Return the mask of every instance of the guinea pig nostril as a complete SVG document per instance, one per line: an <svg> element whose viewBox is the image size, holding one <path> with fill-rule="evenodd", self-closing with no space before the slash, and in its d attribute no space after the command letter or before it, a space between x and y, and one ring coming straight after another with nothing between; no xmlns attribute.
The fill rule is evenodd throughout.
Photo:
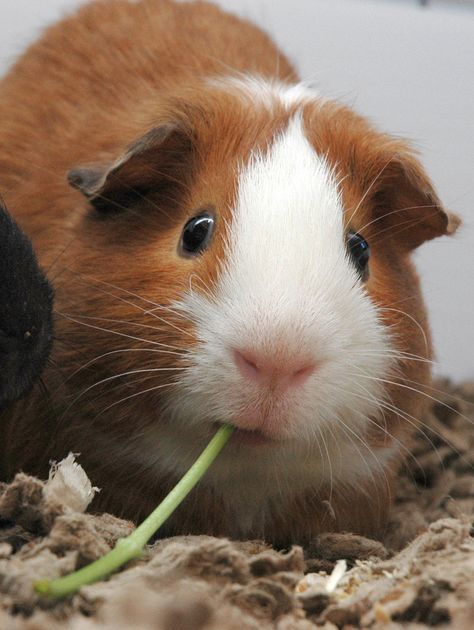
<svg viewBox="0 0 474 630"><path fill-rule="evenodd" d="M279 358L263 353L257 353L247 350L241 350L233 349L233 355L234 361L241 375L247 380L252 381L264 387L268 387L282 391L302 385L311 375L316 370L316 363L307 357L290 355L285 359L280 356Z"/></svg>
<svg viewBox="0 0 474 630"><path fill-rule="evenodd" d="M260 371L256 363L255 359L248 354L234 349L234 359L237 366L240 372L245 376L254 379L258 377Z"/></svg>
<svg viewBox="0 0 474 630"><path fill-rule="evenodd" d="M305 381L312 375L316 368L316 364L312 363L304 366L294 371L291 377L291 385L296 385L301 384Z"/></svg>

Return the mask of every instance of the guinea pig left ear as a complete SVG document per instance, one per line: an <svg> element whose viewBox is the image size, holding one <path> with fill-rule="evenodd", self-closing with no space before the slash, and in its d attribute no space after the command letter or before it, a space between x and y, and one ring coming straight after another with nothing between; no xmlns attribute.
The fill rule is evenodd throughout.
<svg viewBox="0 0 474 630"><path fill-rule="evenodd" d="M376 184L373 197L376 207L378 226L374 231L376 237L377 231L387 239L397 239L397 245L411 251L426 241L440 236L454 234L461 220L454 214L446 210L443 206L422 166L410 150L406 149L391 155L385 155L377 165L383 164ZM380 230L382 224L388 227Z"/></svg>
<svg viewBox="0 0 474 630"><path fill-rule="evenodd" d="M127 210L135 201L142 200L150 191L168 190L171 186L176 187L183 186L189 169L188 165L191 152L191 142L189 136L174 123L168 123L152 129L130 145L120 157L109 165L97 164L81 166L71 169L67 175L69 184L80 191L98 211Z"/></svg>

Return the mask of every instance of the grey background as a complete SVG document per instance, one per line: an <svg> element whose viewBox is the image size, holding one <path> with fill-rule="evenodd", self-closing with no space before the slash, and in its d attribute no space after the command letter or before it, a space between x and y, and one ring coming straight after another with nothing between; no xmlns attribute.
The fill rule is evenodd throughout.
<svg viewBox="0 0 474 630"><path fill-rule="evenodd" d="M416 256L430 313L438 361L437 372L459 380L474 377L474 120L474 13L471 0L432 0L428 9L421 7L417 0L219 0L217 3L259 24L272 34L282 48L296 64L303 78L309 80L324 94L347 102L374 121L382 129L412 139L421 152L423 160L446 206L463 216L464 226L454 238L443 238L423 246ZM0 0L0 74L4 71L29 42L37 36L44 26L84 0Z"/></svg>

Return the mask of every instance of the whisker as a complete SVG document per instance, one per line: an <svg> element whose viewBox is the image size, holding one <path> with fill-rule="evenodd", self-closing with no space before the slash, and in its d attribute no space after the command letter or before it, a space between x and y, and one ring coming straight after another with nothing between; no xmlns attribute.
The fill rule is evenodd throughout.
<svg viewBox="0 0 474 630"><path fill-rule="evenodd" d="M157 305L152 308L144 310L144 315L153 315L156 310L165 310L177 316L182 318L183 320L191 322L192 324L196 323L190 318L183 314L183 311L178 309L171 306Z"/></svg>
<svg viewBox="0 0 474 630"><path fill-rule="evenodd" d="M173 352L169 352L165 350L149 348L124 348L107 352L94 358L90 360L86 363L76 370L66 378L65 382L67 382L89 366L102 359L109 356L122 353L137 352L151 353L168 354L184 357L185 353L181 354Z"/></svg>
<svg viewBox="0 0 474 630"><path fill-rule="evenodd" d="M188 368L185 367L172 367L168 368L146 368L133 370L110 376L95 382L79 393L68 406L61 417L60 423L64 417L79 400L90 391L103 384L123 377L141 373L145 373L149 374L154 373L184 371Z"/></svg>
<svg viewBox="0 0 474 630"><path fill-rule="evenodd" d="M60 316L68 320L83 326L112 334L148 344L157 345L161 343L150 340L145 339L103 327L93 325L68 316L58 311L54 311Z"/></svg>
<svg viewBox="0 0 474 630"><path fill-rule="evenodd" d="M323 442L323 446L326 454L326 458L328 463L330 478L330 496L329 500L332 501L333 493L333 477L334 477L332 464L330 455L326 440L325 440L323 432L319 429L319 434Z"/></svg>
<svg viewBox="0 0 474 630"><path fill-rule="evenodd" d="M395 159L391 156L390 159L386 162L382 168L377 174L368 187L362 196L353 212L352 213L347 223L350 225L352 221L358 210L376 183L390 163Z"/></svg>
<svg viewBox="0 0 474 630"><path fill-rule="evenodd" d="M372 398L379 407L396 414L410 424L417 431L421 433L430 444L434 451L438 453L435 445L427 434L422 430L421 426L424 426L434 433L443 441L445 438L441 434L418 418L399 408L386 400L376 400ZM382 379L368 375L362 370L352 363L349 364L358 371L352 376L367 378L376 382L380 382L384 380ZM460 457L462 454L456 451ZM353 395L357 395L354 391ZM439 464L442 464L441 459Z"/></svg>
<svg viewBox="0 0 474 630"><path fill-rule="evenodd" d="M92 287L96 290L104 294L112 297L139 310L145 314L149 314L148 310L131 301L98 287ZM167 307L155 303L150 300L146 299L120 287L116 287L113 285L109 285L117 290L130 295L154 306L154 307L166 309ZM179 331L192 336L189 332L184 331L170 322L156 315L151 314L153 317L175 328ZM107 285L111 284L99 280L95 278L89 278L96 282ZM83 278L87 278L88 277L75 271L75 273ZM190 322L189 318L184 318L182 319L188 319Z"/></svg>
<svg viewBox="0 0 474 630"><path fill-rule="evenodd" d="M385 357L402 362L412 361L417 362L425 363L434 366L440 365L438 363L430 359L421 356L406 352L393 350L394 351L386 350L367 350L365 349L361 351L359 356L378 356Z"/></svg>
<svg viewBox="0 0 474 630"><path fill-rule="evenodd" d="M422 427L424 427L436 435L441 441L446 441L441 434L432 427L418 418L406 413L396 406L387 402L381 403L385 409L386 409L397 415L410 424L416 432L421 434L425 440L429 443L431 449L436 455L440 466L443 470L445 468L437 447L433 441ZM450 443L451 447L458 456L463 459L462 454Z"/></svg>
<svg viewBox="0 0 474 630"><path fill-rule="evenodd" d="M358 228L360 232L363 232L366 228L383 219L394 214L395 214L411 210L429 208L437 208L436 204L426 204L424 205L411 206L392 210L380 216L378 216L374 219L368 222L360 228Z"/></svg>
<svg viewBox="0 0 474 630"><path fill-rule="evenodd" d="M193 285L192 287L193 280L197 280L201 283L203 292L207 297L212 304L216 299L212 289L205 282L202 278L195 273L192 273L189 279L189 290L191 295L193 295Z"/></svg>
<svg viewBox="0 0 474 630"><path fill-rule="evenodd" d="M384 414L384 425L383 430L386 435L397 444L398 447L405 452L408 457L413 460L418 469L424 474L424 470L419 463L416 457L405 444L389 431L387 427L386 420ZM358 383L358 387L363 390L370 399L374 402L377 407L384 403L382 401L378 400L365 388ZM372 418L359 412L358 415L378 429L383 428ZM362 400L366 400L367 398L351 390L350 394L362 399ZM420 431L427 440L431 442L433 450L437 451L436 447L429 439L423 431ZM391 411L384 406L383 409ZM440 460L441 466L443 462Z"/></svg>
<svg viewBox="0 0 474 630"><path fill-rule="evenodd" d="M452 399L456 402L462 403L463 405L470 406L474 406L474 403L464 399L449 392L434 387L430 385L426 385L417 381L409 379L404 377L404 381L410 383L414 385L419 385L434 392L445 395L447 397ZM455 410L457 415L463 419L472 422L470 418L464 416L458 411L460 410ZM441 404L441 401L439 401L435 404Z"/></svg>
<svg viewBox="0 0 474 630"><path fill-rule="evenodd" d="M371 244L376 245L382 241L383 243L383 239L375 239L386 232L390 231L390 237L392 238L416 226L421 224L426 221L426 217L420 217L418 220L410 219L400 222L397 227L402 229L393 230L392 226L387 227L375 233L371 238ZM434 211L433 216L436 214Z"/></svg>
<svg viewBox="0 0 474 630"><path fill-rule="evenodd" d="M342 429L349 439L359 454L360 457L367 469L370 478L371 478L375 488L378 487L377 481L374 475L374 472L363 455L360 450L351 438L351 436L347 434L347 431L356 438L369 453L373 457L376 464L382 474L386 489L389 497L391 497L391 488L385 471L382 465L379 461L374 451L370 447L365 440L364 440L354 431L338 416L338 422L342 425Z"/></svg>
<svg viewBox="0 0 474 630"><path fill-rule="evenodd" d="M426 352L429 353L429 345L426 333L421 325L414 317L402 310L396 309L389 307L378 307L378 310L383 311L390 311L395 312L407 317L409 319L417 326L421 333L424 341Z"/></svg>
<svg viewBox="0 0 474 630"><path fill-rule="evenodd" d="M413 416L407 412L402 410L396 406L386 401L378 401L378 404L382 407L394 413L399 416L411 425L417 432L421 433L430 444L434 452L439 453L435 445L431 439L421 427L424 427L444 443L447 443L460 459L466 463L471 467L472 466L466 459L461 451L456 446L446 435L442 434L436 429L420 419ZM371 380L385 382L398 385L395 383L367 375L359 371L359 372L353 376L367 378ZM408 388L417 393L424 393L412 388ZM456 409L450 408L454 413L458 413ZM441 466L443 465L441 460L439 457ZM471 421L467 418L470 423Z"/></svg>
<svg viewBox="0 0 474 630"><path fill-rule="evenodd" d="M150 315L159 321L165 323L173 328L179 332L180 332L194 339L194 335L188 331L187 331L168 321L162 317L161 317L157 315L153 312L147 311Z"/></svg>
<svg viewBox="0 0 474 630"><path fill-rule="evenodd" d="M131 321L121 320L110 318L82 315L73 315L69 313L63 313L63 315L68 317L73 318L80 320L90 320L107 322L111 323L115 323L124 324L128 326L134 326L143 328L147 328L152 330L161 332L163 329L158 327L140 323ZM163 353L174 354L179 354L184 350L179 347L159 342L155 342L155 344L170 350L168 352L164 350ZM172 352L172 350L179 351L177 352Z"/></svg>
<svg viewBox="0 0 474 630"><path fill-rule="evenodd" d="M156 319L174 328L180 332L189 336L194 337L191 333L180 328L171 322L164 319L146 309L131 301L95 286L94 289L105 294L110 296L139 310L145 314L149 314ZM132 292L112 284L84 274L70 270L73 273L79 276L110 287L133 297L135 297L157 308L161 308L165 310L172 308L167 306L158 304L150 300ZM175 313L175 314L192 322L191 318L186 318L180 313Z"/></svg>
<svg viewBox="0 0 474 630"><path fill-rule="evenodd" d="M112 386L107 388L108 391L100 392L95 399L89 398L90 402L94 404L101 401L104 396L111 397L111 395L120 390L126 389L130 389L138 384L154 379L161 377L159 374L153 374L136 379L127 380L121 383L117 383Z"/></svg>
<svg viewBox="0 0 474 630"><path fill-rule="evenodd" d="M103 409L93 418L93 422L107 411L116 406L126 401L138 396L167 387L172 387L176 386L176 382L169 383L160 385L137 392L131 395L114 402L110 405Z"/></svg>
<svg viewBox="0 0 474 630"><path fill-rule="evenodd" d="M440 400L423 391L413 387L378 377L370 377L369 375L365 375L359 374L365 378L370 378L382 382L409 390L413 392L424 396L428 398L438 404L448 409L470 423L474 422L469 418L461 413L456 409Z"/></svg>

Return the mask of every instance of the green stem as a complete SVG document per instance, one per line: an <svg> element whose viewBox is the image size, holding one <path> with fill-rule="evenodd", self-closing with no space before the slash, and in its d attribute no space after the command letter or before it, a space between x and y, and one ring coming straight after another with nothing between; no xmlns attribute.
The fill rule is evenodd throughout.
<svg viewBox="0 0 474 630"><path fill-rule="evenodd" d="M101 580L130 560L140 557L144 547L149 540L176 509L207 471L232 434L233 426L226 425L221 427L202 453L191 467L155 510L128 537L119 540L111 551L89 565L69 575L52 581L42 580L34 582L34 588L37 593L43 596L55 598L61 598L74 593L83 586Z"/></svg>

